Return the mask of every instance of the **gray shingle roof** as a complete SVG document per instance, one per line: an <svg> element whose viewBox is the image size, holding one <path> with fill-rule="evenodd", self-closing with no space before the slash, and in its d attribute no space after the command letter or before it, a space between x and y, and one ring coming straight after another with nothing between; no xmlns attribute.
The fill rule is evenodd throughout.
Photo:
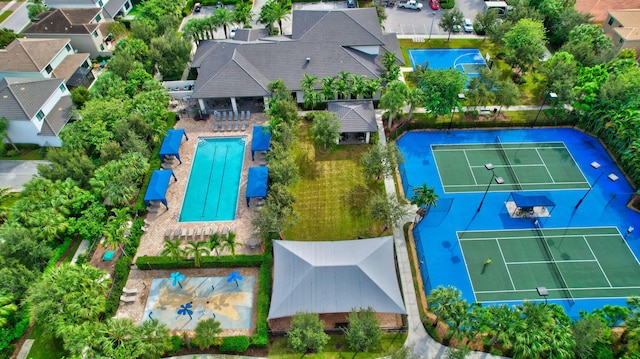
<svg viewBox="0 0 640 359"><path fill-rule="evenodd" d="M201 41L191 66L199 70L192 98L269 96L267 85L280 78L293 92L301 89L300 80L306 74L320 78L335 76L341 71L371 78L379 78L380 68L377 62L377 55L360 51L364 49L370 50L384 44L375 9L351 9L339 11L294 11L294 33L291 39L287 37L270 37L261 41L247 42L224 40ZM393 40L398 47L396 36L391 36L389 41Z"/></svg>
<svg viewBox="0 0 640 359"><path fill-rule="evenodd" d="M338 118L341 122L341 132L345 133L362 132L375 132L377 129L375 119L374 107L372 101L347 101L345 102L329 102L328 106L328 110L335 113Z"/></svg>
<svg viewBox="0 0 640 359"><path fill-rule="evenodd" d="M255 41L262 38L269 36L269 31L265 28L261 28L257 29L238 29L235 35L234 40L239 41Z"/></svg>
<svg viewBox="0 0 640 359"><path fill-rule="evenodd" d="M364 308L371 307L375 312L404 314L405 310L398 283L394 262L393 241L392 236L360 240L316 242L286 241L281 240L273 241L274 259L274 282L268 319L287 317L299 312L320 313L336 313L349 312L354 308Z"/></svg>
<svg viewBox="0 0 640 359"><path fill-rule="evenodd" d="M123 6L126 1L127 0L110 0L104 5L103 9L107 14L110 18L114 18L117 15L119 11Z"/></svg>
<svg viewBox="0 0 640 359"><path fill-rule="evenodd" d="M40 14L40 20L27 27L23 32L25 34L90 34L99 27L99 23L90 23L101 10L97 7L92 9L56 9Z"/></svg>
<svg viewBox="0 0 640 359"><path fill-rule="evenodd" d="M0 80L0 113L9 120L29 120L35 116L45 103L64 81L63 79L22 78L7 78Z"/></svg>
<svg viewBox="0 0 640 359"><path fill-rule="evenodd" d="M71 40L67 39L40 39L18 38L13 41L4 49L0 49L0 71L35 72L39 72L43 70L65 46Z"/></svg>
<svg viewBox="0 0 640 359"><path fill-rule="evenodd" d="M72 100L70 96L61 97L52 110L46 117L40 132L39 135L53 136L57 136L60 132L63 127L64 127L71 117L72 105Z"/></svg>

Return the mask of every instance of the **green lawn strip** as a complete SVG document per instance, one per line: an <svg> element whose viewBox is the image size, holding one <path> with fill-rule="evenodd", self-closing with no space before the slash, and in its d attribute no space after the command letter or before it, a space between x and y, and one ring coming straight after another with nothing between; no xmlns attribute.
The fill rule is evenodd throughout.
<svg viewBox="0 0 640 359"><path fill-rule="evenodd" d="M0 22L2 22L8 18L13 12L9 10L8 10L1 13L0 14Z"/></svg>
<svg viewBox="0 0 640 359"><path fill-rule="evenodd" d="M12 157L4 156L0 156L0 160L44 160L45 158L44 156L45 152L41 149L21 149L19 155ZM6 143L5 150L8 151L12 149L10 145Z"/></svg>
<svg viewBox="0 0 640 359"><path fill-rule="evenodd" d="M44 334L40 324L36 323L34 326L29 338L35 340L33 345L29 351L28 358L33 359L58 359L66 356L67 355L62 346L62 341L56 338L52 338Z"/></svg>
<svg viewBox="0 0 640 359"><path fill-rule="evenodd" d="M269 349L269 358L292 359L298 359L302 357L312 359L358 358L362 359L373 358L379 358L393 353L399 350L406 340L406 333L385 333L382 338L380 345L368 352L362 353L353 352L349 350L343 336L335 334L330 335L330 339L322 353L301 355L303 354L293 352L288 346L286 337L276 339L271 345Z"/></svg>
<svg viewBox="0 0 640 359"><path fill-rule="evenodd" d="M285 232L285 238L299 240L345 240L360 237L368 238L382 235L381 230L382 225L370 217L367 210L368 199L376 192L385 190L382 181L372 183L365 181L359 161L361 155L370 148L365 145L345 145L329 151L324 151L314 145L311 138L306 136L308 124L303 123L293 153L301 173L301 181L291 189L296 199L294 207L299 219L292 228Z"/></svg>

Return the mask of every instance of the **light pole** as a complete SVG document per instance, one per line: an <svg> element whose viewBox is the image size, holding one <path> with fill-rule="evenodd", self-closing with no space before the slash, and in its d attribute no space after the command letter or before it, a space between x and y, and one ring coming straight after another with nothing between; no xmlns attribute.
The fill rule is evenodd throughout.
<svg viewBox="0 0 640 359"><path fill-rule="evenodd" d="M582 198L578 201L574 208L577 209L590 192L595 186L600 179L605 173L604 171L601 171L600 175L598 176L594 182L585 193ZM610 173L607 177L612 181L616 182L619 178L619 177L613 173ZM595 161L590 164L592 168L598 169L602 166L597 162Z"/></svg>
<svg viewBox="0 0 640 359"><path fill-rule="evenodd" d="M531 126L532 128L534 127L542 110L545 104L547 97L552 99L556 99L558 97L556 93L552 92L551 91L548 95L543 98L543 101Z"/></svg>
<svg viewBox="0 0 640 359"><path fill-rule="evenodd" d="M456 105L458 105L460 101L464 100L467 97L462 93L460 93L457 95L458 99L455 104ZM456 106L453 107L451 111L450 124L449 122L448 130L451 130L452 126L453 118L454 111Z"/></svg>
<svg viewBox="0 0 640 359"><path fill-rule="evenodd" d="M494 179L495 179L496 183L499 184L503 184L505 180L501 177L497 177L494 171L494 165L490 163L488 163L484 165L487 170L491 171L492 175L481 201L477 209L477 212L479 212L487 195L489 189Z"/></svg>
<svg viewBox="0 0 640 359"><path fill-rule="evenodd" d="M432 21L429 34L429 40L431 39L433 27L435 21L436 13L437 12L432 12Z"/></svg>

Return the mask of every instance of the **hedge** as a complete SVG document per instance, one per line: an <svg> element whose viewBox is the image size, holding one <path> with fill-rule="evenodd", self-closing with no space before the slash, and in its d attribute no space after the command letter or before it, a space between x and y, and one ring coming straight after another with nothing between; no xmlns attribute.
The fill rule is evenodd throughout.
<svg viewBox="0 0 640 359"><path fill-rule="evenodd" d="M250 344L249 338L245 336L231 336L229 337L224 337L222 343L219 348L221 352L234 352L241 353L247 350Z"/></svg>
<svg viewBox="0 0 640 359"><path fill-rule="evenodd" d="M206 256L201 259L201 268L223 268L246 267L259 267L263 262L263 255L245 255L239 254L234 257L230 256ZM194 261L192 260L182 259L175 262L173 258L160 256L142 256L137 258L135 265L142 270L168 269L191 268L195 268Z"/></svg>
<svg viewBox="0 0 640 359"><path fill-rule="evenodd" d="M259 275L259 284L257 305L256 312L256 321L257 325L256 332L251 339L252 346L257 347L265 348L269 345L267 319L269 310L271 293L272 275L273 260L272 253L272 242L269 240L265 240L265 252Z"/></svg>

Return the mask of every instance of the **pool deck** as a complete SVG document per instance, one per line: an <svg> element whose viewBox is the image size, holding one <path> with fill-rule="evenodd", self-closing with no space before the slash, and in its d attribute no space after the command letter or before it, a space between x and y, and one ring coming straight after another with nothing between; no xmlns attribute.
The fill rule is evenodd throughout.
<svg viewBox="0 0 640 359"><path fill-rule="evenodd" d="M166 196L169 210L163 206L155 213L148 213L145 218L148 223L145 232L141 238L139 247L134 260L140 256L158 256L162 250L165 242L164 234L166 230L185 229L212 228L217 227L220 232L224 227L235 228L237 236L236 240L244 245L236 248L236 254L254 254L261 253L262 249L259 244L255 249L249 244L251 240L257 238L252 222L256 214L256 205L252 202L250 208L245 205L245 197L248 171L249 167L258 166L258 161L252 162L251 155L252 127L266 124L266 119L263 113L253 113L250 124L245 131L219 132L213 132L213 119L202 121L196 121L192 118L183 117L174 127L185 129L189 141L183 140L180 150L181 164L174 165L172 169L177 177L177 182L171 181ZM182 207L183 199L199 137L237 137L243 135L247 138L242 171L240 180L236 216L235 220L229 221L207 222L179 222L179 214ZM116 315L117 318L123 317L131 319L138 324L142 322L151 279L168 275L168 271L159 275L157 271L140 270L134 267L131 271L125 287L137 289L138 293L134 302L130 303L121 303ZM206 276L227 275L228 269L197 268L180 271L185 274L193 276ZM223 335L248 335L255 327L255 312L251 330L233 330ZM241 269L241 275L257 275L257 268L255 273L244 272L251 269ZM221 254L229 254L227 249Z"/></svg>

